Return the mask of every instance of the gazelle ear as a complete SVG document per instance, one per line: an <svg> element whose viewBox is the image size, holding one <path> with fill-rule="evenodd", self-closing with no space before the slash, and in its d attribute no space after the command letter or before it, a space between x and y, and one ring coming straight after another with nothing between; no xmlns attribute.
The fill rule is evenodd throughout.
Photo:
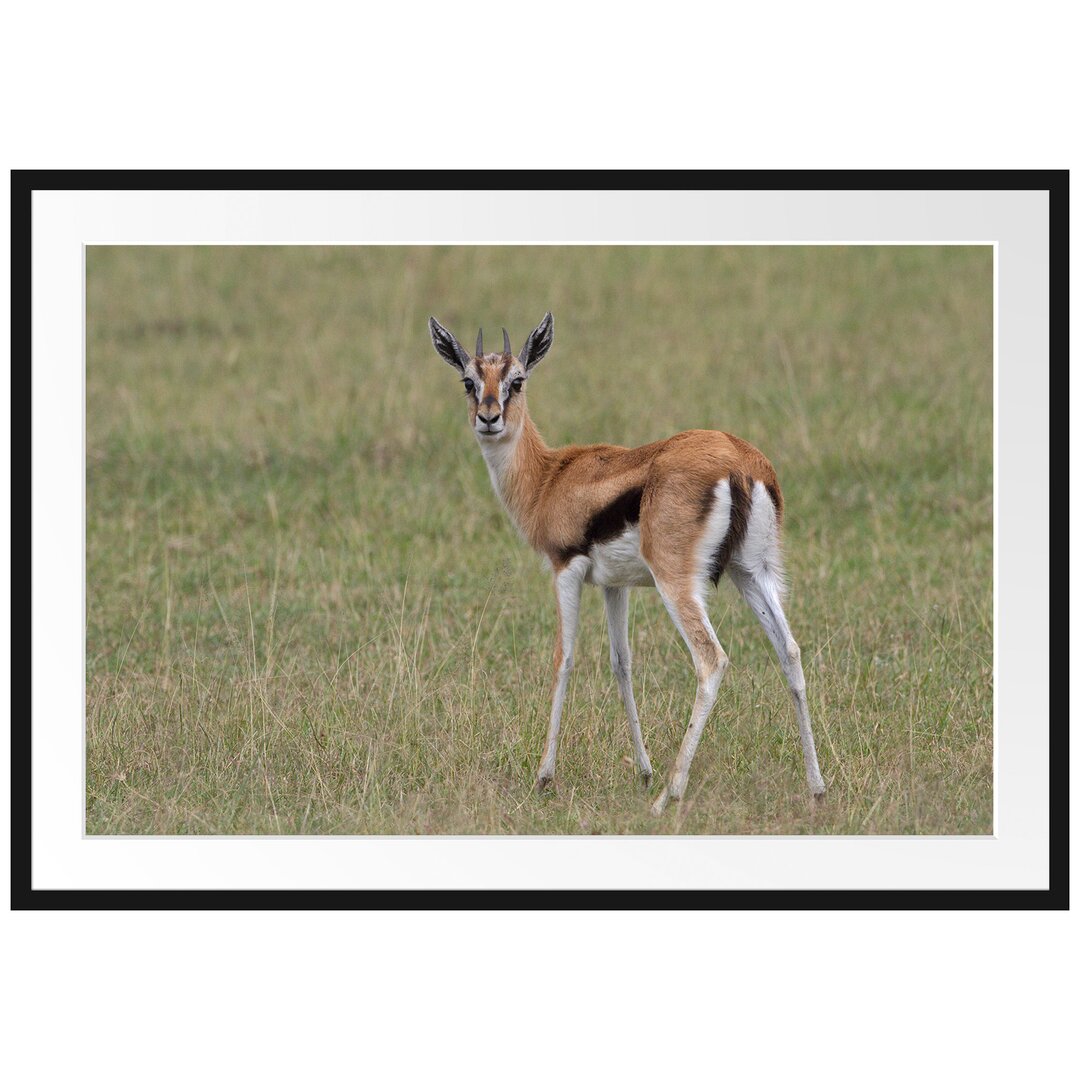
<svg viewBox="0 0 1080 1080"><path fill-rule="evenodd" d="M432 316L429 320L429 329L433 345L438 354L445 360L460 371L464 371L471 358L456 338Z"/></svg>
<svg viewBox="0 0 1080 1080"><path fill-rule="evenodd" d="M519 360L528 372L535 365L548 353L553 341L553 319L550 311L532 332L526 341L519 355Z"/></svg>

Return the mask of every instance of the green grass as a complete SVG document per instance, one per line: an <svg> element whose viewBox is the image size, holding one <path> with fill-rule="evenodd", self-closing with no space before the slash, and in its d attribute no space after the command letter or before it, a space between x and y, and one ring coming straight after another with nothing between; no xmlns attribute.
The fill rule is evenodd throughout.
<svg viewBox="0 0 1080 1080"><path fill-rule="evenodd" d="M90 248L87 255L87 830L91 833L988 833L992 827L992 261L990 248L140 248ZM829 797L818 806L807 795L793 710L780 669L760 628L727 582L710 603L718 634L732 662L691 772L686 800L655 821L630 765L627 726L608 663L601 594L587 588L553 796L531 791L546 729L554 610L549 573L516 536L491 489L453 372L432 352L425 325L431 313L470 342L480 320L493 342L505 323L516 347L549 307L556 315L555 347L530 382L530 411L548 442L644 443L689 428L722 428L752 441L775 462L787 500L788 617L802 647L811 711ZM688 656L654 591L633 590L631 612L635 691L657 779L672 765L695 686Z"/></svg>

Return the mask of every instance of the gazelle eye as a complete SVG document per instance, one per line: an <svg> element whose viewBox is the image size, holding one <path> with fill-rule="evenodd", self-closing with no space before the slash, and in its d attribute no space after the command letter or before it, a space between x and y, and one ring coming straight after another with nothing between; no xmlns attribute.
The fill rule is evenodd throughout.
<svg viewBox="0 0 1080 1080"><path fill-rule="evenodd" d="M472 394L474 390L474 384L472 380L465 378L463 382L465 389L466 394Z"/></svg>
<svg viewBox="0 0 1080 1080"><path fill-rule="evenodd" d="M524 378L517 378L512 381L511 388L514 392L518 392L523 388Z"/></svg>

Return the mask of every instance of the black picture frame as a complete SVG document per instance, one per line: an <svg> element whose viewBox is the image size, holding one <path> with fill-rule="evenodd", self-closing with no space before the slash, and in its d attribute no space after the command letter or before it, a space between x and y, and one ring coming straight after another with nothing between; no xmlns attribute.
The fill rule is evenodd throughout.
<svg viewBox="0 0 1080 1080"><path fill-rule="evenodd" d="M30 678L31 575L31 505L30 406L33 345L31 334L31 248L34 192L54 190L400 190L619 189L710 190L1045 190L1049 195L1051 423L1056 434L1067 431L1069 363L1069 174L1067 170L940 171L403 171L142 171L14 170L11 175L12 626L22 628L11 637L12 703L11 760L11 907L17 910L441 909L662 909L1064 910L1069 906L1069 737L1067 709L1051 724L1049 755L1049 885L1048 889L928 890L415 890L61 890L32 888L31 756L34 701ZM1067 577L1068 453L1051 456L1050 561ZM1059 633L1051 636L1050 676L1053 700L1068 700L1068 637ZM1068 588L1059 588L1050 599L1051 619L1066 620Z"/></svg>

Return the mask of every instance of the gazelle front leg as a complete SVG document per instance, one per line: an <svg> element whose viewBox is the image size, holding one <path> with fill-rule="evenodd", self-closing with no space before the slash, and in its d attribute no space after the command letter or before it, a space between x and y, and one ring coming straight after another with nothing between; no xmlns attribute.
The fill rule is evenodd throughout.
<svg viewBox="0 0 1080 1080"><path fill-rule="evenodd" d="M628 632L629 589L624 587L604 587L604 595L610 643L610 660L627 716L635 760L639 774L647 786L652 776L652 767L643 743L638 715L633 694L631 674L631 657Z"/></svg>
<svg viewBox="0 0 1080 1080"><path fill-rule="evenodd" d="M558 621L554 651L552 708L544 754L538 771L536 787L538 793L543 792L554 778L559 728L565 693L573 663L573 652L577 629L581 590L589 563L587 558L579 556L560 570L556 570L554 579Z"/></svg>

